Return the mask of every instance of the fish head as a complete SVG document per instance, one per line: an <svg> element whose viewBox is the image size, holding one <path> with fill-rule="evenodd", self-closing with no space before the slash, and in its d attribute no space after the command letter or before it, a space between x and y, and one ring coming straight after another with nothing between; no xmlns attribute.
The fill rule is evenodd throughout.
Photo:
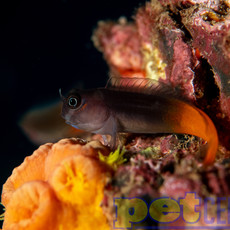
<svg viewBox="0 0 230 230"><path fill-rule="evenodd" d="M66 121L66 123L76 128L84 130L90 132L96 133L96 131L102 128L105 122L109 116L109 111L104 101L103 93L99 89L91 90L84 90L72 89L66 97L61 96L63 102L62 111L62 116Z"/></svg>

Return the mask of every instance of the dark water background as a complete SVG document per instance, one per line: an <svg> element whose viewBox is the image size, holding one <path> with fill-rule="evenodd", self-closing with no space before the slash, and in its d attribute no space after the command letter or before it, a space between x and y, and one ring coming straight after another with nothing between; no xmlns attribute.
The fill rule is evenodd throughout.
<svg viewBox="0 0 230 230"><path fill-rule="evenodd" d="M82 82L86 88L101 86L105 84L107 78L108 68L100 52L95 49L91 40L92 31L96 26L98 21L109 19L115 20L122 16L126 16L129 20L139 5L143 5L145 1L135 0L118 0L114 1L94 0L83 1L71 0L7 0L5 1L0 1L0 108L1 115L0 172L0 186L4 183L15 167L22 163L24 157L31 154L37 147L30 142L20 129L18 125L19 118L31 107L42 103L47 103L58 99L58 89L61 87L65 92L78 83Z"/></svg>

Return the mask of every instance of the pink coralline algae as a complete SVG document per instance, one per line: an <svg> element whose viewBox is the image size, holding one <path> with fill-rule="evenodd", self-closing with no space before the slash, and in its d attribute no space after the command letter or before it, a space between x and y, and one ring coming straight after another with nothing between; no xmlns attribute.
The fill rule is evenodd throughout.
<svg viewBox="0 0 230 230"><path fill-rule="evenodd" d="M141 52L139 48L141 44L138 38L139 34L136 28L133 24L123 24L121 19L121 24L116 24L112 22L108 23L100 22L99 26L101 29L102 34L98 34L98 36L102 35L99 42L103 44L103 49L100 51L103 51L105 56L110 64L115 68L123 70L131 70L140 71L142 64L142 59ZM108 36L103 35L108 32ZM96 45L99 47L101 44ZM95 42L96 44L96 39Z"/></svg>
<svg viewBox="0 0 230 230"><path fill-rule="evenodd" d="M188 0L179 0L175 1L163 0L161 1L153 0L137 10L134 22L127 22L123 17L116 23L108 21L99 23L97 28L94 33L93 38L94 43L97 48L104 53L104 56L109 65L112 75L116 75L126 77L146 77L165 82L180 90L183 97L187 99L206 112L212 119L217 127L221 142L225 147L230 148L230 60L229 50L230 18L229 10L230 5L228 1Z"/></svg>

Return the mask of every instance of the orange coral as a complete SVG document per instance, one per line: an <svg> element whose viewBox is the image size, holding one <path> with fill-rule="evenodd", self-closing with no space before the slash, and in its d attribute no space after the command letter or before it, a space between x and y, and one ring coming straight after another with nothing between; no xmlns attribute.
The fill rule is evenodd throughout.
<svg viewBox="0 0 230 230"><path fill-rule="evenodd" d="M61 140L57 143L52 145L52 150L48 156L47 156L45 164L45 170L46 180L60 162L67 157L77 155L84 155L92 157L98 158L98 156L97 152L99 151L106 155L109 153L108 149L104 146L102 146L100 142L96 141L92 141L88 143L85 141L81 139L71 138L67 139L63 139Z"/></svg>
<svg viewBox="0 0 230 230"><path fill-rule="evenodd" d="M105 179L105 174L103 174L104 169L99 161L85 156L75 156L65 159L61 163L56 169L50 178L49 182L52 186L58 195L59 199L69 203L73 204L78 204L82 205L83 203L89 205L95 200L98 192L102 190ZM77 195L80 199L74 199Z"/></svg>
<svg viewBox="0 0 230 230"><path fill-rule="evenodd" d="M42 146L34 152L32 156L26 158L24 162L18 167L13 172L4 185L2 193L2 201L6 209L3 230L20 229L59 229L91 229L96 223L97 229L109 229L109 226L100 206L103 196L103 190L107 175L112 171L109 167L99 160L98 156L98 152L108 155L110 151L98 141L93 141L88 143L79 139L72 138L70 139L64 139L55 144L47 144Z"/></svg>
<svg viewBox="0 0 230 230"><path fill-rule="evenodd" d="M103 191L106 175L107 167L104 167L101 162L92 158L85 156L80 155L76 156L70 157L62 161L60 165L56 168L49 181L49 182L57 194L59 199L65 203L73 205L78 213L79 220L77 229L91 229L93 225L97 222L96 226L101 226L101 229L108 229L105 217L100 206L100 204L103 198ZM84 221L87 219L87 222Z"/></svg>
<svg viewBox="0 0 230 230"><path fill-rule="evenodd" d="M45 180L44 171L45 160L52 146L53 145L49 143L39 147L31 156L25 158L24 162L18 167L13 170L12 174L8 179L4 185L3 184L2 198L1 202L5 207L7 205L12 194L15 190L23 184L28 181L37 180Z"/></svg>
<svg viewBox="0 0 230 230"><path fill-rule="evenodd" d="M59 226L64 223L63 214L65 213L64 217L67 217L67 211L70 215L71 218L75 216L71 213L72 209L68 209L57 199L53 190L48 183L40 181L27 182L14 192L8 205L7 210L5 214L5 219L3 229L11 230L21 230L25 229L30 230L44 229L49 230L58 229ZM64 221L70 221L71 219L70 217Z"/></svg>

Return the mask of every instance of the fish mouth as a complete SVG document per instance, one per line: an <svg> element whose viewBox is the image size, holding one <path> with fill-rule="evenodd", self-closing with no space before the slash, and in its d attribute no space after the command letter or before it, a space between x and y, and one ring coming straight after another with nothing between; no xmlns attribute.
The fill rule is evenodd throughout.
<svg viewBox="0 0 230 230"><path fill-rule="evenodd" d="M77 129L79 129L79 127L78 126L73 124L70 122L66 121L66 125L67 124Z"/></svg>

